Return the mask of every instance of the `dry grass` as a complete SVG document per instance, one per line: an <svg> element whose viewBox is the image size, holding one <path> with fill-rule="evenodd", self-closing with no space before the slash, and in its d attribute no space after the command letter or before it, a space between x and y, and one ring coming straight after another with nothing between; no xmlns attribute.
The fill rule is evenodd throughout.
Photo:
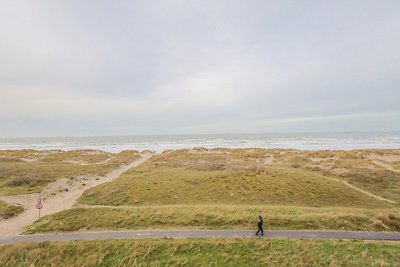
<svg viewBox="0 0 400 267"><path fill-rule="evenodd" d="M23 150L19 151L0 151L0 195L7 195L31 193L39 192L49 183L61 178L66 178L74 176L87 174L102 175L118 167L122 164L126 164L139 158L139 154L134 151L125 151L118 154L113 154L92 150L66 151L44 151ZM67 161L76 161L80 164L74 164ZM100 163L106 159L110 160ZM86 164L81 165L82 161Z"/></svg>
<svg viewBox="0 0 400 267"><path fill-rule="evenodd" d="M178 239L174 240L166 239L118 240L86 241L26 243L2 246L0 252L0 266L125 266L397 266L400 261L400 243L349 241L319 240L258 239L252 239Z"/></svg>
<svg viewBox="0 0 400 267"><path fill-rule="evenodd" d="M57 153L49 153L46 157L42 159L42 161L47 162L51 162L74 161L89 164L93 164L101 162L109 159L113 157L113 154L107 152L95 150L75 150L71 151L54 151Z"/></svg>
<svg viewBox="0 0 400 267"><path fill-rule="evenodd" d="M108 229L175 228L240 228L249 229L254 227L254 219L259 213L267 216L271 229L327 229L399 231L399 214L397 210L399 203L393 204L374 198L351 188L340 182L340 178L377 195L397 201L400 196L400 191L397 186L400 181L399 174L374 164L370 157L379 155L380 159L390 157L392 163L400 154L398 150L322 151L304 151L277 149L272 150L258 149L199 149L168 151L154 157L138 168L131 170L112 182L91 189L85 192L79 203L90 205L124 206L124 209L76 209L45 218L31 227L30 231L50 231L103 228Z"/></svg>
<svg viewBox="0 0 400 267"><path fill-rule="evenodd" d="M394 162L396 163L391 163L393 168L399 171L400 171L400 162Z"/></svg>
<svg viewBox="0 0 400 267"><path fill-rule="evenodd" d="M84 229L199 228L238 228L249 229L254 227L254 219L259 213L267 217L270 227L276 229L327 229L399 231L399 203L393 204L374 198L333 179L342 179L373 193L397 201L400 197L398 186L400 179L397 173L374 164L370 157L379 157L380 161L388 157L395 163L400 154L398 150L324 151L303 151L276 149L272 150L258 149L199 149L170 151L155 156L137 169L132 169L111 183L104 184L86 191L80 200L81 204L96 205L123 206L128 208L115 208L75 209L55 214L44 218L29 228L29 232L52 231L69 231ZM136 154L125 152L118 155L118 164L122 164Z"/></svg>
<svg viewBox="0 0 400 267"><path fill-rule="evenodd" d="M104 229L120 230L125 229L256 229L258 215L262 214L265 220L265 227L269 229L308 230L352 230L375 231L400 231L400 211L396 209L375 210L371 209L341 208L310 208L267 206L226 206L222 205L214 206L165 206L153 207L123 208L75 208L44 217L27 228L26 233Z"/></svg>
<svg viewBox="0 0 400 267"><path fill-rule="evenodd" d="M327 159L332 158L337 161L336 157L346 157L350 160L361 160L357 152L352 153L348 152L303 152L292 150L272 150L254 149L250 150L236 149L230 150L226 149L202 150L198 149L194 151L182 150L167 152L154 157L139 168L128 172L118 179L110 183L86 191L80 201L84 204L97 205L136 205L205 204L245 204L315 206L336 206L382 208L391 207L388 203L372 198L341 183L327 178L343 179L355 184L357 180L363 183L362 189L368 189L380 196L391 197L395 200L400 197L400 189L396 188L400 181L400 174L385 170L359 169L358 165L354 165L345 176L339 176L328 170L324 171L317 166L316 159ZM265 160L268 156L272 158L274 163L265 164Z"/></svg>
<svg viewBox="0 0 400 267"><path fill-rule="evenodd" d="M7 219L12 217L15 216L23 211L23 207L18 205L11 205L6 203L2 201L0 201L0 219Z"/></svg>

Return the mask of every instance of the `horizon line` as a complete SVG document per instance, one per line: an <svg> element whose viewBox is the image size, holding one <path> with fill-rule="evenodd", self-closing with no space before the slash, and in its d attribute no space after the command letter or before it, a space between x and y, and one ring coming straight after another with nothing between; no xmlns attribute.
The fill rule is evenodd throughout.
<svg viewBox="0 0 400 267"><path fill-rule="evenodd" d="M375 134L396 133L400 133L400 130L381 131L377 130L378 131L302 131L280 132L272 132L250 133L204 133L170 134L134 134L130 135L126 134L122 135L86 135L64 136L30 136L22 137L24 136L12 137L1 137L0 135L0 140L9 139L34 139L57 138L99 138L122 137L170 137L177 136L175 137L184 136L224 136L247 135L276 135L283 134L281 135L300 134Z"/></svg>

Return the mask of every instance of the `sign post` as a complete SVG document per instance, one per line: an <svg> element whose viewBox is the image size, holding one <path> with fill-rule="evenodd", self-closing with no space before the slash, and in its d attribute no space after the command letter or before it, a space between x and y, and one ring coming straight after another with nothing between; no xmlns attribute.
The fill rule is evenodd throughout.
<svg viewBox="0 0 400 267"><path fill-rule="evenodd" d="M36 207L38 210L39 216L39 220L41 216L41 212L40 214L42 207L43 209L42 199L40 198L38 198L38 204L37 202Z"/></svg>

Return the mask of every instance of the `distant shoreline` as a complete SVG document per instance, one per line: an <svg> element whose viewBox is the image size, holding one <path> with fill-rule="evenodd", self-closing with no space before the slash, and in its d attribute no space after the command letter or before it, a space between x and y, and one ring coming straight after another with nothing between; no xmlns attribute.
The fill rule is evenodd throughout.
<svg viewBox="0 0 400 267"><path fill-rule="evenodd" d="M0 139L0 150L17 150L24 149L47 150L67 150L92 149L110 152L119 152L125 150L133 150L142 151L149 150L159 153L166 150L172 150L185 148L189 149L197 147L214 148L249 148L282 149L313 150L348 150L371 149L400 149L400 132L375 132L373 133L303 133L281 134L237 134L215 135L143 136L95 137L75 137L41 138L22 138Z"/></svg>
<svg viewBox="0 0 400 267"><path fill-rule="evenodd" d="M211 148L203 147L194 147L192 148L186 148L170 149L161 151L147 150L142 150L128 149L114 152L105 150L89 148L84 148L67 150L59 149L33 149L29 148L15 149L0 149L0 151L18 151L31 150L34 152L42 152L46 153L59 152L88 151L89 154L93 151L108 153L117 154L124 151L131 151L140 153L144 153L148 152L151 153L160 154L164 152L173 151L186 150L196 152L196 150L201 151L210 151L227 150L225 151L233 150L237 150L250 151L260 149L260 150L281 151L288 151L311 152L329 151L336 152L354 152L359 151L372 152L395 151L400 151L400 147L396 148L373 148L351 149L303 149L281 148L270 148L248 147L233 148L225 147L215 147Z"/></svg>

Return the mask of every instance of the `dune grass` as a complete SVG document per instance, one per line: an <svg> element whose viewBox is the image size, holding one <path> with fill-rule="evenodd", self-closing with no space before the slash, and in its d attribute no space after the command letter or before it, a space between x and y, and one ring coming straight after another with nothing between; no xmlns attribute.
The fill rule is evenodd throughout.
<svg viewBox="0 0 400 267"><path fill-rule="evenodd" d="M56 153L49 153L46 157L41 160L44 161L49 162L60 161L73 161L78 162L82 164L93 164L105 161L112 158L113 154L112 153L96 150L73 150L69 151L56 151Z"/></svg>
<svg viewBox="0 0 400 267"><path fill-rule="evenodd" d="M395 166L400 164L400 149L376 149L374 150L335 151L290 151L281 153L289 160L285 161L281 154L282 163L288 166L292 166L289 161L296 159L295 167L321 173L326 176L344 180L354 185L359 188L370 192L377 195L400 203L400 173L387 169L375 163L383 162L389 166L393 165ZM385 160L389 160L387 163Z"/></svg>
<svg viewBox="0 0 400 267"><path fill-rule="evenodd" d="M48 184L60 178L68 178L74 176L91 174L96 175L103 175L112 170L119 167L121 164L125 164L139 158L139 154L134 151L125 151L118 154L112 154L104 152L91 150L67 151L41 151L29 150L15 151L11 150L9 151L0 151L0 195L9 195L33 193L39 192ZM67 161L76 161L80 164L71 163ZM100 163L106 159L110 159L106 162Z"/></svg>
<svg viewBox="0 0 400 267"><path fill-rule="evenodd" d="M400 173L396 173L388 170L379 170L363 169L355 168L347 174L342 177L348 181L352 184L358 187L368 191L372 193L397 202L400 203Z"/></svg>
<svg viewBox="0 0 400 267"><path fill-rule="evenodd" d="M2 246L0 250L0 266L6 266L397 266L400 261L400 243L378 242L322 240L255 239L246 238L244 239L156 239L122 240L80 241L30 243L24 243Z"/></svg>
<svg viewBox="0 0 400 267"><path fill-rule="evenodd" d="M114 181L85 191L78 203L88 205L104 205L112 208L79 208L65 211L48 216L28 227L27 233L92 229L186 228L227 229L254 229L255 220L259 214L266 216L270 229L310 229L399 231L400 215L398 211L399 203L393 204L378 199L351 188L342 183L340 179L354 183L365 183L364 188L373 188L372 192L395 197L398 179L397 174L373 164L369 157L378 155L380 160L383 156L397 157L398 150L346 151L312 151L249 149L210 149L201 149L169 151L155 156L139 167L130 170Z"/></svg>
<svg viewBox="0 0 400 267"><path fill-rule="evenodd" d="M318 170L312 170L310 166L301 164L310 163L310 159L294 155L285 158L275 150L252 150L248 153L244 150L230 150L201 152L193 153L186 150L180 150L166 153L153 157L150 161L138 168L130 171L114 181L86 191L80 200L81 204L98 205L136 205L213 204L238 204L316 206L336 206L382 208L394 206L361 193L341 183L330 179L344 178L331 173L323 173ZM375 184L371 182L366 187L374 187L378 193L383 190L392 197L398 191L396 184L400 179L397 174L390 172L390 176L380 175L392 184L392 188L386 183ZM267 153L278 162L271 164L264 164ZM367 175L363 173L355 177L369 181ZM289 150L281 153L295 153Z"/></svg>
<svg viewBox="0 0 400 267"><path fill-rule="evenodd" d="M396 199L398 175L376 165L369 159L370 155L388 156L393 157L399 154L397 150L345 151L313 151L249 149L199 149L168 151L154 157L138 168L131 170L112 182L87 190L79 200L79 204L108 206L112 208L81 208L59 213L46 217L28 228L28 232L55 231L70 231L88 229L130 229L159 228L254 229L254 219L260 214L266 215L270 228L275 229L314 229L349 230L399 231L400 215L397 209L399 204L392 204L372 197L346 186L340 179L354 184L358 181L373 192Z"/></svg>
<svg viewBox="0 0 400 267"><path fill-rule="evenodd" d="M11 205L4 202L0 200L0 219L7 219L15 216L23 211L23 207L18 205Z"/></svg>
<svg viewBox="0 0 400 267"><path fill-rule="evenodd" d="M76 208L45 216L27 228L25 233L29 234L41 232L52 232L105 229L119 230L130 229L256 229L258 215L263 215L265 222L265 228L270 229L301 230L333 230L376 231L400 231L400 211L396 209L377 210L373 209L341 208L317 208L266 206L226 206L222 205L214 206L170 206L123 208Z"/></svg>

